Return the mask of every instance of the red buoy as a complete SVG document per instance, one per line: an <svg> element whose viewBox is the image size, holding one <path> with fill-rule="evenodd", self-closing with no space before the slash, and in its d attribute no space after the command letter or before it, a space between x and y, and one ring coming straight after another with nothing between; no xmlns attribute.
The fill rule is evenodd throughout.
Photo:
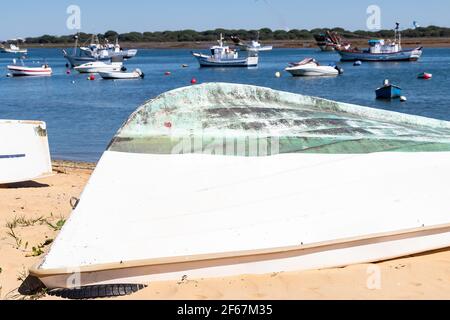
<svg viewBox="0 0 450 320"><path fill-rule="evenodd" d="M165 73L166 76L170 76L171 74L172 73L168 71L166 72Z"/></svg>
<svg viewBox="0 0 450 320"><path fill-rule="evenodd" d="M165 121L164 126L169 129L172 128L172 123L170 122L166 122Z"/></svg>
<svg viewBox="0 0 450 320"><path fill-rule="evenodd" d="M198 79L194 78L191 80L191 84L195 85L196 83L197 85L197 80Z"/></svg>
<svg viewBox="0 0 450 320"><path fill-rule="evenodd" d="M89 78L89 80L94 81L95 79L95 75L91 74Z"/></svg>

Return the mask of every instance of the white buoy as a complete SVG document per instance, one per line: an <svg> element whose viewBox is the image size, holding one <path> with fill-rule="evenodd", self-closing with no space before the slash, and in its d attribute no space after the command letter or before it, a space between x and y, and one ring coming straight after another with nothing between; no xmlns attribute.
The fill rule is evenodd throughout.
<svg viewBox="0 0 450 320"><path fill-rule="evenodd" d="M11 76L12 78L12 74L10 73L9 72L6 76L10 78Z"/></svg>
<svg viewBox="0 0 450 320"><path fill-rule="evenodd" d="M275 75L276 78L280 78L281 77L281 73L280 72L276 72Z"/></svg>
<svg viewBox="0 0 450 320"><path fill-rule="evenodd" d="M407 100L408 99L404 96L401 96L400 99L401 102L406 102Z"/></svg>

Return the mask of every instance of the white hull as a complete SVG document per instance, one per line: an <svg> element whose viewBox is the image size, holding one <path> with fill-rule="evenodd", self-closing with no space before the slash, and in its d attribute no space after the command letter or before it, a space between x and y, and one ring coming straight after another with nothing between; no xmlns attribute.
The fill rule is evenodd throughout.
<svg viewBox="0 0 450 320"><path fill-rule="evenodd" d="M123 63L115 63L109 64L101 62L93 62L95 63L90 63L84 64L74 68L74 69L80 73L91 73L110 72L120 72L123 67Z"/></svg>
<svg viewBox="0 0 450 320"><path fill-rule="evenodd" d="M38 179L52 175L52 168L50 156L46 126L43 122L20 121L0 120L0 184L21 182Z"/></svg>
<svg viewBox="0 0 450 320"><path fill-rule="evenodd" d="M99 74L103 79L110 80L126 80L139 79L143 78L143 74L139 72L135 71L133 72L99 72Z"/></svg>
<svg viewBox="0 0 450 320"><path fill-rule="evenodd" d="M52 69L50 68L41 68L43 67L37 68L30 67L14 66L8 66L8 70L11 71L12 75L17 77L26 76L51 76L52 74Z"/></svg>
<svg viewBox="0 0 450 320"><path fill-rule="evenodd" d="M80 279L79 286L82 287L96 285L121 284L146 284L159 281L178 281L187 275L189 280L198 279L236 276L246 274L267 274L283 272L292 272L339 267L362 263L371 263L438 249L448 246L450 239L450 226L435 229L433 230L420 230L402 235L388 235L369 239L324 245L302 249L276 250L271 254L250 255L237 258L218 258L214 260L202 260L199 256L198 260L166 264L159 262L153 264L149 261L138 261L108 270L108 266L104 266L103 271L91 271L87 269L80 275L75 273L82 270L75 268L67 273L42 276L41 279L48 288L70 288L69 282L75 279Z"/></svg>
<svg viewBox="0 0 450 320"><path fill-rule="evenodd" d="M31 273L39 278L50 288L71 288L81 274L79 285L122 283L145 283L162 280L179 280L186 275L189 279L326 268L383 260L450 247L449 189L450 171L450 123L243 85L225 84L205 84L175 90L150 101L135 112L114 138L87 185L80 202L45 258ZM258 129L264 137L285 137L278 154L257 156L223 156L218 153L223 146L223 137L251 139ZM203 151L205 145L189 144L198 134L207 138L218 135L222 138L212 150ZM246 128L253 124L252 130L240 129L241 112L245 114ZM174 143L165 152L160 142ZM202 152L191 155L193 146ZM176 141L187 134L189 140ZM278 145L271 141L271 151Z"/></svg>
<svg viewBox="0 0 450 320"><path fill-rule="evenodd" d="M334 68L329 66L299 66L297 67L291 67L286 69L286 71L290 73L294 76L335 76L339 75L339 71Z"/></svg>

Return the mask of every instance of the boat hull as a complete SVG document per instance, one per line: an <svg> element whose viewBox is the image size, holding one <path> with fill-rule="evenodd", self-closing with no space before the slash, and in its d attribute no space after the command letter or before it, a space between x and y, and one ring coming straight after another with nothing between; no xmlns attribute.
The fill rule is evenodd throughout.
<svg viewBox="0 0 450 320"><path fill-rule="evenodd" d="M0 158L0 184L23 182L47 177L52 175L52 168L50 156L46 126L44 122L22 121L0 120Z"/></svg>
<svg viewBox="0 0 450 320"><path fill-rule="evenodd" d="M71 68L77 67L84 64L92 62L100 61L105 62L111 62L112 58L111 57L107 57L97 58L85 56L80 56L64 55L65 59L70 63Z"/></svg>
<svg viewBox="0 0 450 320"><path fill-rule="evenodd" d="M16 66L8 66L8 69L14 77L26 77L47 76L51 76L52 74L52 69L50 68L31 68Z"/></svg>
<svg viewBox="0 0 450 320"><path fill-rule="evenodd" d="M377 99L393 99L400 98L402 94L402 89L396 86L390 85L389 86L385 86L380 88L376 90L376 95Z"/></svg>
<svg viewBox="0 0 450 320"><path fill-rule="evenodd" d="M120 72L123 67L123 65L114 66L110 65L100 66L87 67L83 67L83 65L79 66L74 69L80 73L92 73L111 72Z"/></svg>
<svg viewBox="0 0 450 320"><path fill-rule="evenodd" d="M200 67L225 68L244 68L257 67L259 61L258 57L249 57L244 59L240 59L220 60L220 61L212 59L211 57L198 54L194 54L194 57L198 60Z"/></svg>
<svg viewBox="0 0 450 320"><path fill-rule="evenodd" d="M304 76L338 76L339 74L338 70L332 67L318 66L320 67L309 67L301 68L295 67L291 68L287 68L286 71L290 73L294 76L299 76L297 77Z"/></svg>
<svg viewBox="0 0 450 320"><path fill-rule="evenodd" d="M186 258L176 260L140 261L83 268L47 270L43 272L36 269L31 270L30 275L37 277L49 288L64 288L85 287L97 285L130 284L147 284L160 281L179 281L187 276L190 280L210 278L238 276L251 273L257 275L285 272L294 272L345 266L363 263L373 263L435 250L447 247L450 240L450 226L440 226L435 228L424 228L396 234L377 235L371 238L349 239L344 241L293 248L283 248L258 252L241 253L243 256L229 255L222 255Z"/></svg>
<svg viewBox="0 0 450 320"><path fill-rule="evenodd" d="M139 79L143 78L143 74L141 74L137 72L125 73L127 72L99 72L99 74L103 79L108 80L128 80Z"/></svg>
<svg viewBox="0 0 450 320"><path fill-rule="evenodd" d="M395 53L391 53L375 54L364 52L356 52L352 51L338 50L338 52L341 56L341 61L363 61L374 62L407 61L416 61L420 59L422 55L422 48L418 48L413 50L406 50Z"/></svg>
<svg viewBox="0 0 450 320"><path fill-rule="evenodd" d="M42 262L30 271L51 288L130 282L145 283L154 280L179 280L186 276L190 279L335 267L390 259L450 246L450 219L448 215L450 168L450 123L257 87L233 84L211 83L174 90L148 102L135 111L115 136L97 166L77 207Z"/></svg>

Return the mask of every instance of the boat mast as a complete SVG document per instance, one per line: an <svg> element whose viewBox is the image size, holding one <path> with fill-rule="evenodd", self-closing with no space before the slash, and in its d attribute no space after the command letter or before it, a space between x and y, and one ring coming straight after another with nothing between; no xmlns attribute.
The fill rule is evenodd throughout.
<svg viewBox="0 0 450 320"><path fill-rule="evenodd" d="M221 32L220 36L220 40L219 38L218 42L221 48L222 46L223 48L223 43L224 37L223 39L223 35Z"/></svg>

